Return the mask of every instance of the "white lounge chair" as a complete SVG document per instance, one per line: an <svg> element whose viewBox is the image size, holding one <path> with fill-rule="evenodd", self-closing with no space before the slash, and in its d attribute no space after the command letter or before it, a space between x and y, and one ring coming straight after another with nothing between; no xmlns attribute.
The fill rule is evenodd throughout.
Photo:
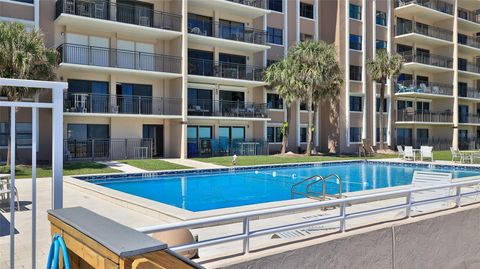
<svg viewBox="0 0 480 269"><path fill-rule="evenodd" d="M399 158L403 158L405 154L405 153L402 146L401 145L397 145L397 149Z"/></svg>
<svg viewBox="0 0 480 269"><path fill-rule="evenodd" d="M8 179L9 179L9 176L0 175L0 199L2 202L10 201L11 187L10 188L11 185ZM20 211L20 208L19 197L17 189L15 187L14 192L14 194L17 199L17 210Z"/></svg>
<svg viewBox="0 0 480 269"><path fill-rule="evenodd" d="M429 159L433 162L434 161L433 156L433 147L429 146L421 146L420 150L421 156L421 161L424 161L424 159Z"/></svg>
<svg viewBox="0 0 480 269"><path fill-rule="evenodd" d="M415 171L412 180L412 184L414 188L418 188L436 185L442 185L451 184L453 176L452 173L435 172L427 171ZM452 195L453 188L444 188L440 189L426 191L422 191L413 193L412 197L412 201L416 202L435 198L444 197ZM417 208L427 209L427 206L419 206L412 208L416 211L422 211ZM429 204L428 207L434 207L431 209L437 209L439 204ZM442 202L438 202L442 205L448 205L448 203Z"/></svg>
<svg viewBox="0 0 480 269"><path fill-rule="evenodd" d="M455 162L456 162L457 158L460 162L461 163L465 163L467 162L472 163L473 161L473 154L468 154L460 152L460 151L458 148L454 147L450 147L450 149L452 156L452 161Z"/></svg>
<svg viewBox="0 0 480 269"><path fill-rule="evenodd" d="M405 146L404 154L403 159L406 160L410 160L415 161L415 154L413 150L413 147L411 146Z"/></svg>

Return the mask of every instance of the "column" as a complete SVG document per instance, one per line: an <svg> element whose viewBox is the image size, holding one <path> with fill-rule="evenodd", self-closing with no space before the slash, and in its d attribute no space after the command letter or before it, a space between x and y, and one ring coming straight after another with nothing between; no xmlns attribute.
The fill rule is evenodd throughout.
<svg viewBox="0 0 480 269"><path fill-rule="evenodd" d="M390 146L392 145L392 132L393 100L393 93L390 80L388 80L387 83L386 87L388 96L387 99L387 109L388 114L387 119L387 145ZM392 52L392 45L393 47L392 40L392 5L392 1L387 1L387 27L388 31L387 38L387 50L389 54ZM382 113L384 112L379 112Z"/></svg>
<svg viewBox="0 0 480 269"><path fill-rule="evenodd" d="M187 14L188 10L187 4L187 0L182 0L182 54L182 110L181 133L181 144L180 159L187 159L187 122L188 120L187 115L188 99L187 101L188 93L188 68L188 50L187 27L187 23L188 18Z"/></svg>
<svg viewBox="0 0 480 269"><path fill-rule="evenodd" d="M344 39L345 37L344 43L345 43L344 47L345 53L344 58L345 56L345 134L346 144L348 148L350 145L350 113L349 109L350 99L349 101L350 93L350 80L349 76L350 68L350 61L349 56L350 58L349 43L349 31L350 33L349 24L349 0L345 1L345 34Z"/></svg>
<svg viewBox="0 0 480 269"><path fill-rule="evenodd" d="M367 54L367 14L367 0L362 0L362 91L363 95L362 102L363 103L362 107L363 111L362 116L362 139L366 139L368 131L367 126L367 72L366 68Z"/></svg>
<svg viewBox="0 0 480 269"><path fill-rule="evenodd" d="M372 104L373 108L372 113L372 145L376 146L377 137L376 133L377 119L376 107L377 91L377 86L376 82L372 80ZM372 0L372 29L373 27L372 34L372 58L376 58L376 0Z"/></svg>
<svg viewBox="0 0 480 269"><path fill-rule="evenodd" d="M453 109L453 130L452 143L452 147L458 148L458 144L459 132L458 128L459 122L459 114L458 105L459 101L458 88L458 11L457 13L458 7L458 0L455 0L454 7L454 13L453 36L453 45L454 43L453 52L453 69L454 73L453 80L453 94L454 98Z"/></svg>

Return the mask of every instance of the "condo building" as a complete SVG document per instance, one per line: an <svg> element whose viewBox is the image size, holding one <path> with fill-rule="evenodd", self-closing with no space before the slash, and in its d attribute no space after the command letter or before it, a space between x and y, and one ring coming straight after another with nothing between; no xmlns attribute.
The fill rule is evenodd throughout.
<svg viewBox="0 0 480 269"><path fill-rule="evenodd" d="M435 149L447 149L451 146L466 148L478 147L480 119L479 103L480 55L480 18L478 14L480 1L462 0L171 0L140 1L115 0L0 0L0 21L19 21L44 31L46 45L59 51L58 80L68 82L69 87L64 93L64 151L66 160L168 157L184 158L223 155L253 155L279 153L281 145L281 125L287 120L289 124L288 150L302 152L306 147L308 115L306 106L299 99L288 106L263 80L262 73L267 66L285 57L290 47L306 39L323 40L336 46L345 81L336 102L325 100L314 111L314 146L320 152L356 153L363 140L378 147L380 127L384 128L384 144L393 148L397 145L433 145ZM380 111L379 84L372 81L366 68L367 60L374 58L378 48L401 54L406 59L401 74L387 84L384 111ZM8 134L7 113L0 109L0 160L5 157L6 138ZM40 131L40 152L49 150L48 133L51 115L40 113L46 131ZM30 112L20 112L17 120L23 122L24 147L28 148ZM381 112L384 116L382 125L377 120ZM38 155L47 160L50 152Z"/></svg>

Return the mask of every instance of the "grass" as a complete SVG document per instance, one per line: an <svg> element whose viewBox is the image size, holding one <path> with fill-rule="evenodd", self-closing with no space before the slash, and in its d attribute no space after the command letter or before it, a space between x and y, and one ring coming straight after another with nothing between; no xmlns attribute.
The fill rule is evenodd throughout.
<svg viewBox="0 0 480 269"><path fill-rule="evenodd" d="M451 152L449 151L434 151L434 160L438 160L451 161L452 159Z"/></svg>
<svg viewBox="0 0 480 269"><path fill-rule="evenodd" d="M182 166L184 165L174 164L169 162L156 159L147 159L145 160L121 160L120 162L136 167L142 169L149 171L166 170L188 169L192 167Z"/></svg>
<svg viewBox="0 0 480 269"><path fill-rule="evenodd" d="M68 163L64 164L64 175L82 175L91 174L114 173L118 173L119 171L108 167L102 164L91 162L76 162L72 163ZM17 165L15 170L17 178L31 178L31 166L25 165ZM37 178L46 177L51 177L51 167L47 166L37 166ZM0 173L10 173L10 167L5 165L0 167Z"/></svg>
<svg viewBox="0 0 480 269"><path fill-rule="evenodd" d="M316 162L330 161L341 160L351 160L360 159L359 157L351 156L336 155L316 156L286 156L264 155L258 156L239 156L237 159L237 165L242 166L254 165L273 164L295 163ZM226 156L224 157L198 158L195 158L195 160L219 165L228 166L232 166L232 156ZM377 155L373 157L369 157L369 159L396 158L398 155Z"/></svg>

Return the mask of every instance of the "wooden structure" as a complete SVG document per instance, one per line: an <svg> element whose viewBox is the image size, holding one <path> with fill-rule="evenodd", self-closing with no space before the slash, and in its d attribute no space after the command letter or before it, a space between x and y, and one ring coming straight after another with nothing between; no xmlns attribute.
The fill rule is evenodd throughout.
<svg viewBox="0 0 480 269"><path fill-rule="evenodd" d="M183 269L204 268L168 249L167 245L149 236L80 207L75 207L48 211L48 218L51 224L51 231L52 235L57 234L63 237L68 250L71 269L147 269Z"/></svg>

